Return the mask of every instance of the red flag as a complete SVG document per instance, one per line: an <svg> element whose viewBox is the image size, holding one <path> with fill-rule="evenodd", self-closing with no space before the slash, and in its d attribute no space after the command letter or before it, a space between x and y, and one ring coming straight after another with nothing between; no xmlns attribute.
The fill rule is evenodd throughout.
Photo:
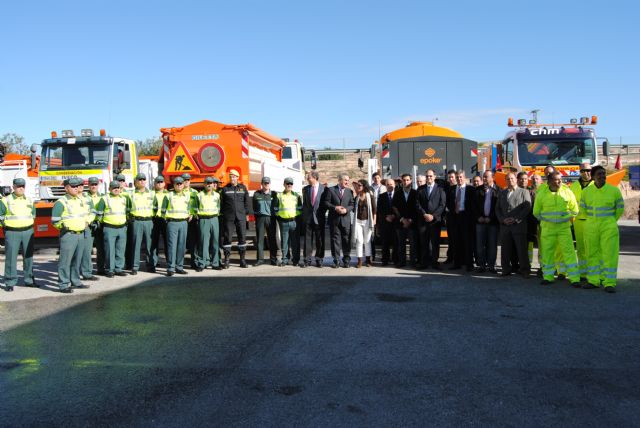
<svg viewBox="0 0 640 428"><path fill-rule="evenodd" d="M502 166L501 157L498 155L496 159L495 168L496 171L500 171L502 170Z"/></svg>
<svg viewBox="0 0 640 428"><path fill-rule="evenodd" d="M618 154L615 165L615 167L617 170L621 170L622 168L621 156L622 155Z"/></svg>

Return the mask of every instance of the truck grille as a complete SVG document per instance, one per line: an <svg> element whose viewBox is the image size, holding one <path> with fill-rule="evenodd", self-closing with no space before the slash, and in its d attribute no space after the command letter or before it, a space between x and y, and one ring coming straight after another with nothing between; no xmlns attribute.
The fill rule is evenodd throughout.
<svg viewBox="0 0 640 428"><path fill-rule="evenodd" d="M65 190L63 186L50 186L49 189L53 195L53 196L57 197L61 197L65 195Z"/></svg>

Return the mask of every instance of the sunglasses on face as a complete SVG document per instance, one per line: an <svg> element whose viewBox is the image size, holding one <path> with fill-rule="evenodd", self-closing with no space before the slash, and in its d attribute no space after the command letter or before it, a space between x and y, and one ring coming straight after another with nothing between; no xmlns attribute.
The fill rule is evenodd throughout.
<svg viewBox="0 0 640 428"><path fill-rule="evenodd" d="M583 173L587 172L591 172L591 169L581 169L580 172Z"/></svg>

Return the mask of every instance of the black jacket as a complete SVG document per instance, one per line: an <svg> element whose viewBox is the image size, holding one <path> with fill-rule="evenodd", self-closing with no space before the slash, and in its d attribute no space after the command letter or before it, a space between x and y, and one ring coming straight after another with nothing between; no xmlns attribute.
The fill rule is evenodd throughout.
<svg viewBox="0 0 640 428"><path fill-rule="evenodd" d="M351 218L350 214L353 210L354 202L354 196L352 191L349 187L344 189L342 198L340 198L339 186L333 186L326 189L323 196L323 208L328 211L329 219L334 224L340 224L341 226L348 227L351 223ZM347 211L345 215L340 215L334 210L338 206L346 207Z"/></svg>
<svg viewBox="0 0 640 428"><path fill-rule="evenodd" d="M473 186L467 184L466 186L464 200L465 213L470 216L473 215L474 207L474 196L475 194ZM446 196L446 206L450 213L455 213L456 201L456 197L458 185L455 186L450 186L449 191Z"/></svg>
<svg viewBox="0 0 640 428"><path fill-rule="evenodd" d="M302 219L305 224L316 224L321 225L325 224L325 220L326 208L322 202L326 188L323 184L318 184L318 191L316 197L315 204L312 205L312 190L314 188L310 185L305 186L302 190L303 205L302 206Z"/></svg>
<svg viewBox="0 0 640 428"><path fill-rule="evenodd" d="M226 220L236 219L239 220L246 220L246 215L250 214L250 206L248 190L245 185L239 183L236 187L229 183L221 189L221 212Z"/></svg>
<svg viewBox="0 0 640 428"><path fill-rule="evenodd" d="M435 185L430 195L428 195L428 187L426 186L417 192L417 200L418 222L425 222L423 215L426 214L430 214L434 216L434 221L430 222L440 222L446 206L446 197L444 189L437 185Z"/></svg>
<svg viewBox="0 0 640 428"><path fill-rule="evenodd" d="M376 207L376 222L379 227L381 226L393 224L397 223L398 219L396 218L393 223L387 222L385 218L388 215L394 215L392 208L392 201L389 200L389 196L391 192L389 188L386 192L381 192L378 197Z"/></svg>
<svg viewBox="0 0 640 428"><path fill-rule="evenodd" d="M414 188L410 189L409 194L407 199L405 199L404 190L401 186L395 192L393 197L392 204L399 221L401 218L410 219L415 222L418 216L417 205L417 192Z"/></svg>
<svg viewBox="0 0 640 428"><path fill-rule="evenodd" d="M473 203L473 217L476 222L479 217L484 217L484 206L485 196L488 190L483 186L475 188L474 192ZM489 218L491 219L490 224L499 224L495 211L498 198L498 194L500 193L500 189L495 185L492 187L492 191L490 205L490 213Z"/></svg>

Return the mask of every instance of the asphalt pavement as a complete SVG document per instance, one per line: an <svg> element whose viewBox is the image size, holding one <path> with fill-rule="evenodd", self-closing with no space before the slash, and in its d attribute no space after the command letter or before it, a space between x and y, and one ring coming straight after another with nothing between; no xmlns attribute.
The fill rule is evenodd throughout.
<svg viewBox="0 0 640 428"><path fill-rule="evenodd" d="M169 278L145 273L123 279L102 279L89 289L62 296L52 291L55 255L39 255L37 265L44 283L42 289L17 288L13 293L0 292L0 426L440 426L637 426L640 415L640 271L640 226L632 221L622 223L619 293L611 295L601 290L572 289L566 281L544 288L537 279L470 274L375 267L359 269L272 267L210 271Z"/></svg>

